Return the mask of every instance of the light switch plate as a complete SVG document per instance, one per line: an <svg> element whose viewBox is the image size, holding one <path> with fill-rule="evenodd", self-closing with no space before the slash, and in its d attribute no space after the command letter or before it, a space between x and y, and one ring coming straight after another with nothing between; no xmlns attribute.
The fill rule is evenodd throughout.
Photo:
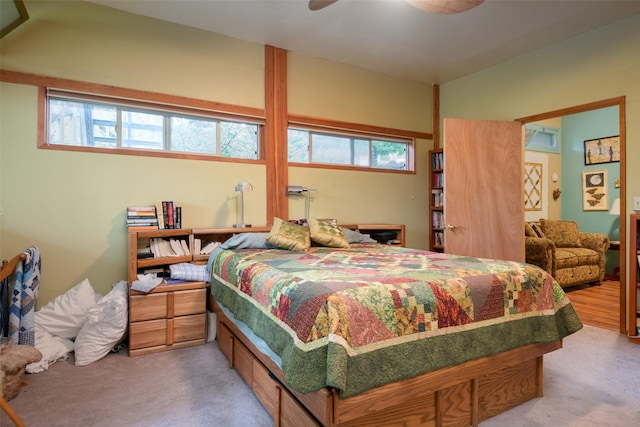
<svg viewBox="0 0 640 427"><path fill-rule="evenodd" d="M633 207L634 211L640 213L640 197L634 197L633 202L634 200Z"/></svg>

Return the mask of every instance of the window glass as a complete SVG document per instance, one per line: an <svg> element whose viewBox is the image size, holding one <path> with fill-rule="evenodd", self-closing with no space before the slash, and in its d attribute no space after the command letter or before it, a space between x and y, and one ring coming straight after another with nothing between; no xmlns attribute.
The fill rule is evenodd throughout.
<svg viewBox="0 0 640 427"><path fill-rule="evenodd" d="M288 128L288 158L290 162L309 163L310 132L305 130L294 129Z"/></svg>
<svg viewBox="0 0 640 427"><path fill-rule="evenodd" d="M170 125L171 131L171 150L180 152L213 154L217 154L216 145L217 122L210 120L182 117L171 117Z"/></svg>
<svg viewBox="0 0 640 427"><path fill-rule="evenodd" d="M254 159L258 158L258 126L254 124L239 123L233 122L220 122L220 138L221 144L220 151L224 157L234 157L239 158Z"/></svg>
<svg viewBox="0 0 640 427"><path fill-rule="evenodd" d="M313 134L311 144L312 162L317 163L341 164L346 165L352 164L352 153L351 140L350 138L318 134Z"/></svg>
<svg viewBox="0 0 640 427"><path fill-rule="evenodd" d="M160 150L164 149L163 141L164 129L163 116L156 114L132 111L122 111L121 125L122 129L122 147L127 148L131 148Z"/></svg>
<svg viewBox="0 0 640 427"><path fill-rule="evenodd" d="M402 144L394 142L374 140L372 143L372 167L377 168L403 170L407 170L407 155L406 144Z"/></svg>
<svg viewBox="0 0 640 427"><path fill-rule="evenodd" d="M527 150L560 153L560 129L546 126L542 126L535 124L529 123L525 125L525 149Z"/></svg>

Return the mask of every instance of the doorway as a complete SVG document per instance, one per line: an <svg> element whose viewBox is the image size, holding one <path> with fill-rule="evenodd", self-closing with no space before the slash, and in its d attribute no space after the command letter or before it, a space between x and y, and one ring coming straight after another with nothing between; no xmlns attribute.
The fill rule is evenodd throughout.
<svg viewBox="0 0 640 427"><path fill-rule="evenodd" d="M618 97L609 99L553 111L516 119L524 125L551 119L588 112L610 107L618 107L618 112L620 143L620 151L619 174L620 186L619 190L620 198L620 248L619 252L620 260L620 282L618 287L619 297L619 305L618 309L619 317L619 331L626 334L627 330L626 314L627 310L626 285L626 190L626 154L625 97Z"/></svg>

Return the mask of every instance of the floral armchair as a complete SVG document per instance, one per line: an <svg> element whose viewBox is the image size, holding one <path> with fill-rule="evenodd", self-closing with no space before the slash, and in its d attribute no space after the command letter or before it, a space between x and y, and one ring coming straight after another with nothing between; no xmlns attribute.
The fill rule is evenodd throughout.
<svg viewBox="0 0 640 427"><path fill-rule="evenodd" d="M610 243L607 235L599 233L579 232L577 224L573 221L548 220L542 219L538 222L525 222L525 250L526 262L541 267L552 275L562 287L566 287L593 282L599 283L604 279L605 271L605 255Z"/></svg>

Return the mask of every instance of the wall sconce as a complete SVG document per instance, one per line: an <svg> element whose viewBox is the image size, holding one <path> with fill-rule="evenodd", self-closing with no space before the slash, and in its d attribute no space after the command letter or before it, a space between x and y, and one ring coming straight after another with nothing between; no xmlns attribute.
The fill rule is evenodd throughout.
<svg viewBox="0 0 640 427"><path fill-rule="evenodd" d="M559 188L555 188L557 189L554 189L552 195L554 200L558 200L561 194L561 190Z"/></svg>
<svg viewBox="0 0 640 427"><path fill-rule="evenodd" d="M312 193L317 193L317 190L313 189L309 189L306 187L294 185L289 185L291 186L287 186L287 195L301 195L306 194L305 207L305 218L303 219L308 219L310 214L310 201Z"/></svg>
<svg viewBox="0 0 640 427"><path fill-rule="evenodd" d="M242 182L235 187L235 191L240 191L240 223L232 225L234 228L238 228L251 227L251 224L245 224L244 219L244 191L253 191L253 187L250 183Z"/></svg>

